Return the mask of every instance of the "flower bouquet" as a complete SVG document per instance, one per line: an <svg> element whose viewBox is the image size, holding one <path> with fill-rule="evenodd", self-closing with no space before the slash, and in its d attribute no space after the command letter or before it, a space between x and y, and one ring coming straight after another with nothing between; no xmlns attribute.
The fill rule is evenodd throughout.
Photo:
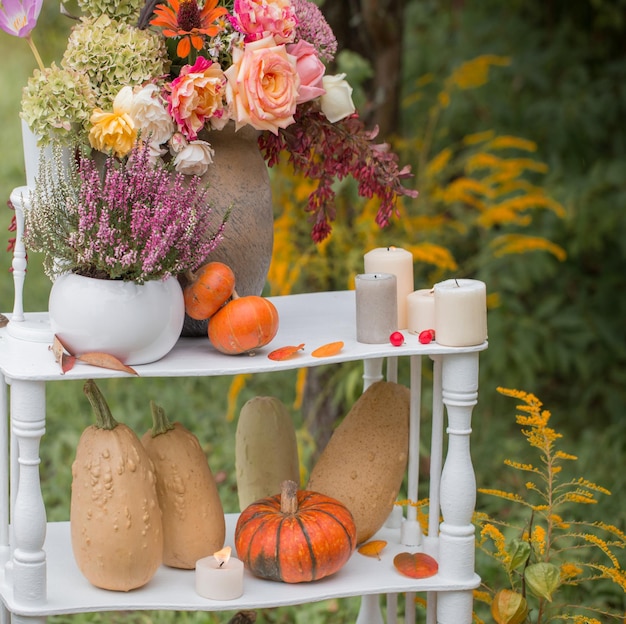
<svg viewBox="0 0 626 624"><path fill-rule="evenodd" d="M274 165L284 150L295 169L318 182L308 202L313 239L318 242L329 236L334 215L332 183L349 175L357 179L359 195L381 199L377 222L382 227L390 221L398 195L416 196L417 192L404 187L401 181L411 175L408 167L400 168L388 145L373 143L377 130L367 131L357 115L345 75L328 75L325 66L333 60L337 47L336 39L318 7L309 0L134 0L76 0L83 15L78 17L59 65L44 67L37 55L39 65L24 90L21 116L44 145L49 142L74 146L78 144L124 160L137 142L148 146L151 158L171 161L176 172L201 176L216 158L210 137L232 122L237 130L248 125L260 132L258 144L268 165ZM0 27L11 34L26 38L34 49L30 36L43 0L4 0L0 14Z"/></svg>

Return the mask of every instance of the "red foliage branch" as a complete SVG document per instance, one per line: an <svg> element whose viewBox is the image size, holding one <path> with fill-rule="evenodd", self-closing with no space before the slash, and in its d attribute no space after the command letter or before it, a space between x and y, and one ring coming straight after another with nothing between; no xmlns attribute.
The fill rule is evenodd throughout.
<svg viewBox="0 0 626 624"><path fill-rule="evenodd" d="M417 197L418 191L403 187L401 180L411 177L410 166L398 168L398 156L390 150L389 144L373 142L378 133L378 127L371 131L366 130L363 123L356 114L334 123L329 122L313 102L298 107L295 117L295 122L275 135L268 132L263 133L259 140L259 146L269 166L277 165L281 151L289 152L289 161L297 172L317 181L317 187L309 198L306 211L311 213L310 220L313 224L311 237L317 244L330 235L335 215L333 181L351 176L358 182L358 195L365 198L378 197L381 201L375 222L382 228L388 225L393 214L397 215L396 202L399 196Z"/></svg>

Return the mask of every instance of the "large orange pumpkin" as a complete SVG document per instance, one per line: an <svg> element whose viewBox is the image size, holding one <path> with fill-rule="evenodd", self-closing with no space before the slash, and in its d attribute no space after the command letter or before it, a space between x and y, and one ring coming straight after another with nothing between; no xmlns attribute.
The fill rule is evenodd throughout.
<svg viewBox="0 0 626 624"><path fill-rule="evenodd" d="M235 531L235 545L238 556L255 576L271 580L292 583L313 581L335 573L348 561L356 545L356 527L350 511L340 501L315 492L299 490L295 481L285 481L282 485L281 493L252 503L240 514Z"/></svg>
<svg viewBox="0 0 626 624"><path fill-rule="evenodd" d="M208 328L208 336L213 346L222 353L233 355L245 353L264 346L272 340L278 331L279 317L276 308L268 299L255 295L239 297L234 291L233 298L224 305L209 319Z"/></svg>
<svg viewBox="0 0 626 624"><path fill-rule="evenodd" d="M189 317L196 320L205 320L211 317L231 296L235 287L235 275L231 268L223 263L215 261L204 264L194 273L190 272L187 276L188 281L183 291L184 296L185 310Z"/></svg>

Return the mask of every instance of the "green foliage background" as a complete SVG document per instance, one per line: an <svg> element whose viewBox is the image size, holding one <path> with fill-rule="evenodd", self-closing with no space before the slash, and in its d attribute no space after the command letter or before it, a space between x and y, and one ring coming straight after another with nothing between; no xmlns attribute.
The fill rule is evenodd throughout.
<svg viewBox="0 0 626 624"><path fill-rule="evenodd" d="M484 0L457 8L457 3L432 0L407 1L404 101L398 144L404 159L419 164L412 140L421 135L437 95L436 85L463 62L485 53L511 57L511 65L496 68L486 86L461 93L442 114L432 146L432 155L470 134L487 130L533 139L538 144L537 158L549 164L549 173L541 181L547 192L567 208L564 220L545 212L535 217L532 230L565 248L568 257L561 262L544 251L486 259L475 229L457 237L437 230L427 235L451 248L463 272L484 280L501 302L489 312L489 349L481 358L481 384L472 441L478 483L485 487L511 487L501 461L518 453L524 442L516 437L512 409L496 394L495 386L518 387L540 396L580 459L576 469L614 492L593 509L594 516L626 528L626 512L620 498L626 488L623 465L626 442L623 412L626 401L626 351L624 275L626 264L626 134L622 128L626 107L626 1L594 0L539 2ZM141 433L149 424L149 398L161 402L169 414L195 430L204 444L227 511L236 510L234 470L234 421L227 420L229 379L112 380L102 386L118 416ZM50 521L67 518L71 459L81 431L91 420L79 383L62 383L48 385L49 420L42 448L42 477ZM5 148L0 163L0 197L8 198L12 189L24 183L18 116L20 92L35 64L26 43L0 35L0 99L0 138ZM354 622L356 601L331 602L299 609L270 610L262 615L264 622ZM57 15L58 3L46 2L35 39L46 64L59 57L70 24ZM290 406L296 398L296 373L283 376L262 375L247 380L236 406L257 394L277 394ZM49 287L36 257L30 258L25 299L26 310L45 310ZM363 252L346 244L347 261L340 247L323 252L308 245L302 212L303 248L313 268L316 262L354 267ZM0 310L11 311L13 295L9 254L0 252ZM338 372L337 400L358 392L358 372L348 365ZM170 621L167 614L130 615L80 615L87 621ZM194 621L226 621L226 615L184 614L179 617ZM609 592L604 599L613 608L626 608L624 596ZM11 215L1 202L0 232L6 232ZM419 265L416 274L425 280L433 279L433 268ZM431 89L417 86L426 73L436 76ZM327 283L320 276L308 275L306 284ZM277 196L287 182L274 175ZM298 409L293 409L298 428L305 429ZM391 232L403 231L400 221ZM411 210L422 211L418 200Z"/></svg>

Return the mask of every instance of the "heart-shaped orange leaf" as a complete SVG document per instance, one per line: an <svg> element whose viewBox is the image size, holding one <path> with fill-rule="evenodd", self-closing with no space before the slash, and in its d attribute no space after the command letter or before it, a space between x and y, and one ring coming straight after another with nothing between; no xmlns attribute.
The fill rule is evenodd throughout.
<svg viewBox="0 0 626 624"><path fill-rule="evenodd" d="M403 552L395 556L393 562L396 569L405 576L418 579L427 578L435 575L438 570L438 563L434 558L424 553L411 553Z"/></svg>
<svg viewBox="0 0 626 624"><path fill-rule="evenodd" d="M296 353L304 348L304 343L296 346L287 346L279 348L275 350L268 354L268 358L276 361L280 361L285 360L291 357Z"/></svg>
<svg viewBox="0 0 626 624"><path fill-rule="evenodd" d="M382 540L372 540L361 545L358 549L359 553L365 556L378 558L380 561L380 555L386 546L388 541Z"/></svg>
<svg viewBox="0 0 626 624"><path fill-rule="evenodd" d="M329 357L338 354L344 346L344 341L336 341L321 346L314 350L311 354L314 357L322 358L323 357Z"/></svg>

